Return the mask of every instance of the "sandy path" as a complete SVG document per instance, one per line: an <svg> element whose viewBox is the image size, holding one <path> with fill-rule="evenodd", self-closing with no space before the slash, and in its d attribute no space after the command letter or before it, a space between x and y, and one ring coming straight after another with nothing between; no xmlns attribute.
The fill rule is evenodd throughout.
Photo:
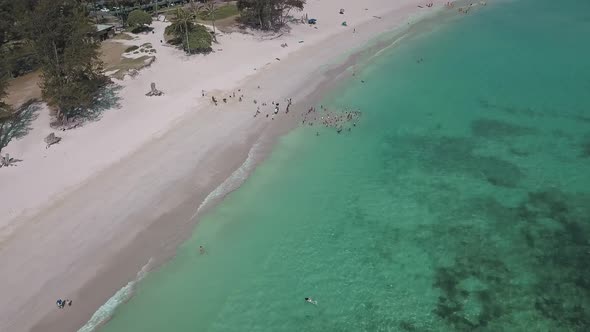
<svg viewBox="0 0 590 332"><path fill-rule="evenodd" d="M290 34L271 40L249 35L233 34L219 36L221 51L207 56L187 57L177 50L161 45L159 41L165 25L155 22L156 33L142 36L129 44L152 43L157 50L158 61L135 79L122 82L121 108L105 113L101 120L79 129L57 134L64 137L63 142L46 151L41 139L49 132L47 115L40 116L32 133L7 147L8 152L24 160L20 166L0 171L0 211L8 211L0 221L0 285L4 300L0 307L0 330L74 331L88 320L94 311L122 286L150 259L168 256L179 242L187 236L194 222L193 214L204 198L242 164L255 141L271 132L276 122L252 116L256 109L250 98L268 102L293 96L295 103L294 114L303 96L309 95L325 79L322 66L379 34L402 24L416 9L414 1L369 0L359 4L354 1L310 0L305 12L319 20L318 30L305 25L295 26ZM242 88L247 101L214 107L199 92L204 90L221 97ZM159 98L145 98L150 82L156 82L166 95ZM57 310L54 303L58 297L73 298L75 305L66 311ZM343 18L337 11L346 8L348 28L339 26ZM289 44L288 48L279 47L284 42Z"/></svg>

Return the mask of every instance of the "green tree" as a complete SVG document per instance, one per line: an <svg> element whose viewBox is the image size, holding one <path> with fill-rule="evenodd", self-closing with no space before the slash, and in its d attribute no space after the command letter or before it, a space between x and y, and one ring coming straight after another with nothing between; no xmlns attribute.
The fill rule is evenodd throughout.
<svg viewBox="0 0 590 332"><path fill-rule="evenodd" d="M286 19L292 10L302 10L307 0L238 0L237 5L243 22L254 26L264 30L277 29L281 28L286 23Z"/></svg>
<svg viewBox="0 0 590 332"><path fill-rule="evenodd" d="M7 95L6 89L8 88L7 77L3 73L7 71L3 67L5 66L0 62L0 153L7 144L9 140L4 138L8 130L9 122L11 119L13 114L11 107L4 100Z"/></svg>
<svg viewBox="0 0 590 332"><path fill-rule="evenodd" d="M203 25L197 24L192 31L190 31L188 35L188 39L186 43L183 42L183 47L186 52L190 54L199 53L207 53L212 50L211 46L213 37L207 28Z"/></svg>
<svg viewBox="0 0 590 332"><path fill-rule="evenodd" d="M90 22L78 0L61 0L57 3L53 0L40 0L33 13L29 22L30 30L30 37L42 68L41 83L43 97L48 104L56 109L58 120L63 121L77 117L85 117L93 113L93 107L99 99L105 87L110 81L103 73L103 65L99 58L99 42L90 36L95 32L95 27Z"/></svg>
<svg viewBox="0 0 590 332"><path fill-rule="evenodd" d="M36 57L29 42L26 39L26 32L23 25L27 12L30 7L30 0L15 1L7 0L0 0L0 62L2 62L2 75L7 75L10 77L18 76L31 71L37 68Z"/></svg>
<svg viewBox="0 0 590 332"><path fill-rule="evenodd" d="M129 13L127 20L127 24L131 27L136 31L144 29L146 25L150 25L152 23L152 19L150 15L146 12L142 10L134 10Z"/></svg>
<svg viewBox="0 0 590 332"><path fill-rule="evenodd" d="M183 36L183 45L187 45L184 48L187 53L190 48L190 44L189 35L190 31L194 29L194 24L192 15L181 7L177 8L175 18L173 22L171 30L173 31L176 36Z"/></svg>
<svg viewBox="0 0 590 332"><path fill-rule="evenodd" d="M8 104L6 104L4 100L7 95L6 88L7 90L8 84L7 79L5 74L1 73L7 71L2 67L4 66L0 63L0 76L0 121L1 121L7 117L7 116L10 112L10 108Z"/></svg>
<svg viewBox="0 0 590 332"><path fill-rule="evenodd" d="M0 46L7 42L7 41L11 39L10 36L14 29L15 20L13 2L9 0L0 0Z"/></svg>
<svg viewBox="0 0 590 332"><path fill-rule="evenodd" d="M194 1L196 0L190 0L189 5L189 11L190 11L192 16L195 18L199 17L199 15L203 9L203 5L198 4Z"/></svg>
<svg viewBox="0 0 590 332"><path fill-rule="evenodd" d="M17 1L11 0L0 0L0 46L5 43L24 38L24 34L23 23L26 13L32 9L32 0L21 0Z"/></svg>
<svg viewBox="0 0 590 332"><path fill-rule="evenodd" d="M174 43L182 44L184 50L189 54L210 52L211 50L212 37L208 30L204 26L194 23L194 17L191 13L179 7L176 11L176 16L172 24L166 27L165 34L174 36Z"/></svg>
<svg viewBox="0 0 590 332"><path fill-rule="evenodd" d="M216 35L216 30L215 26L216 14L217 8L214 1L210 0L206 0L205 8L207 15L207 16L211 21L213 29L213 39L216 43L217 42Z"/></svg>

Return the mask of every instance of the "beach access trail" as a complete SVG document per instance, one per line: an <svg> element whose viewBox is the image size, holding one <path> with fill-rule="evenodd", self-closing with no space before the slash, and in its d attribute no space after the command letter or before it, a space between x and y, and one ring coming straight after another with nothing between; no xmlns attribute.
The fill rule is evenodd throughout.
<svg viewBox="0 0 590 332"><path fill-rule="evenodd" d="M76 331L119 289L135 277L138 271L150 260L158 262L170 257L177 245L190 234L198 208L207 196L250 158L262 157L270 148L260 149L260 156L253 156L253 146L272 141L271 128L286 120L252 116L261 102L269 103L260 109L263 115L272 112L271 102L293 98L293 113L304 111L297 107L326 79L325 66L384 32L406 24L411 16L442 8L442 1L435 1L435 9L420 9L414 0L393 1L389 0L309 0L303 12L294 14L297 18L304 14L317 19L317 25L291 24L291 30L280 35L266 36L256 32L220 34L213 54L188 56L179 50L161 43L167 23L153 22L154 32L123 42L130 45L152 44L156 51L156 61L134 78L116 82L121 85L119 106L105 112L100 120L73 130L55 132L64 139L47 150L43 138L53 131L49 126L50 119L47 109L43 106L31 132L24 138L10 143L4 150L22 161L17 166L0 169L0 294L4 295L0 308L0 331ZM57 298L71 298L74 306L60 310L54 305ZM165 94L159 97L145 97L153 81ZM224 103L220 101L235 92L237 96ZM219 106L212 105L211 96L217 96ZM345 15L339 14L340 7L345 9ZM243 102L235 100L243 94Z"/></svg>

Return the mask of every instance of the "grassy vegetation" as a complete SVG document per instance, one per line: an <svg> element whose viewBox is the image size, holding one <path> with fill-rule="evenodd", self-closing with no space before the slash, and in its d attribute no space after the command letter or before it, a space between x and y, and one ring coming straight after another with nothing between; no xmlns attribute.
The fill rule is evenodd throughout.
<svg viewBox="0 0 590 332"><path fill-rule="evenodd" d="M133 45L129 47L125 50L125 54L126 53L132 52L138 49L140 47L136 45Z"/></svg>
<svg viewBox="0 0 590 332"><path fill-rule="evenodd" d="M119 40L133 40L134 38L135 37L128 35L130 34L124 33L118 33L120 34L116 34L112 39Z"/></svg>
<svg viewBox="0 0 590 332"><path fill-rule="evenodd" d="M107 68L106 71L116 71L109 76L122 80L126 74L133 70L140 70L145 67L150 65L155 60L155 56L144 55L135 59L128 58L124 58L120 63L114 66Z"/></svg>
<svg viewBox="0 0 590 332"><path fill-rule="evenodd" d="M211 51L212 36L209 32L204 26L200 25L196 25L193 31L190 32L188 38L188 45L186 40L182 37L183 48L190 53L207 53Z"/></svg>
<svg viewBox="0 0 590 332"><path fill-rule="evenodd" d="M6 66L3 69L11 75L9 76L17 77L36 70L39 66L36 55L32 46L32 45L24 40L20 40L16 41L11 41L6 43L0 47L0 62ZM1 73L4 74L4 71Z"/></svg>
<svg viewBox="0 0 590 332"><path fill-rule="evenodd" d="M215 13L215 20L219 20L238 15L239 13L238 9L236 5L236 4L231 3L231 4L222 5L222 6L216 8ZM202 21L207 21L211 20L211 17L210 17L208 12L204 11L203 11L199 13L199 19L204 20Z"/></svg>

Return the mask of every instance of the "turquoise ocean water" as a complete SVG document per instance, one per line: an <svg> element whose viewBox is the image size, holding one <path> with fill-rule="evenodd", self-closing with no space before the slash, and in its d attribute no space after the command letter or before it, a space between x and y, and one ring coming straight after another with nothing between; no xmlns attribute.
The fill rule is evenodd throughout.
<svg viewBox="0 0 590 332"><path fill-rule="evenodd" d="M176 258L141 282L134 297L116 310L113 318L101 332L193 331L590 331L590 41L590 1L515 0L492 4L411 37L373 59L358 75L325 98L330 109L359 108L363 114L357 126L338 135L333 129L303 127L282 138L271 155L244 184L201 221L190 240L181 247ZM317 306L303 302L308 295L319 302ZM207 255L198 254L201 243L207 248Z"/></svg>

